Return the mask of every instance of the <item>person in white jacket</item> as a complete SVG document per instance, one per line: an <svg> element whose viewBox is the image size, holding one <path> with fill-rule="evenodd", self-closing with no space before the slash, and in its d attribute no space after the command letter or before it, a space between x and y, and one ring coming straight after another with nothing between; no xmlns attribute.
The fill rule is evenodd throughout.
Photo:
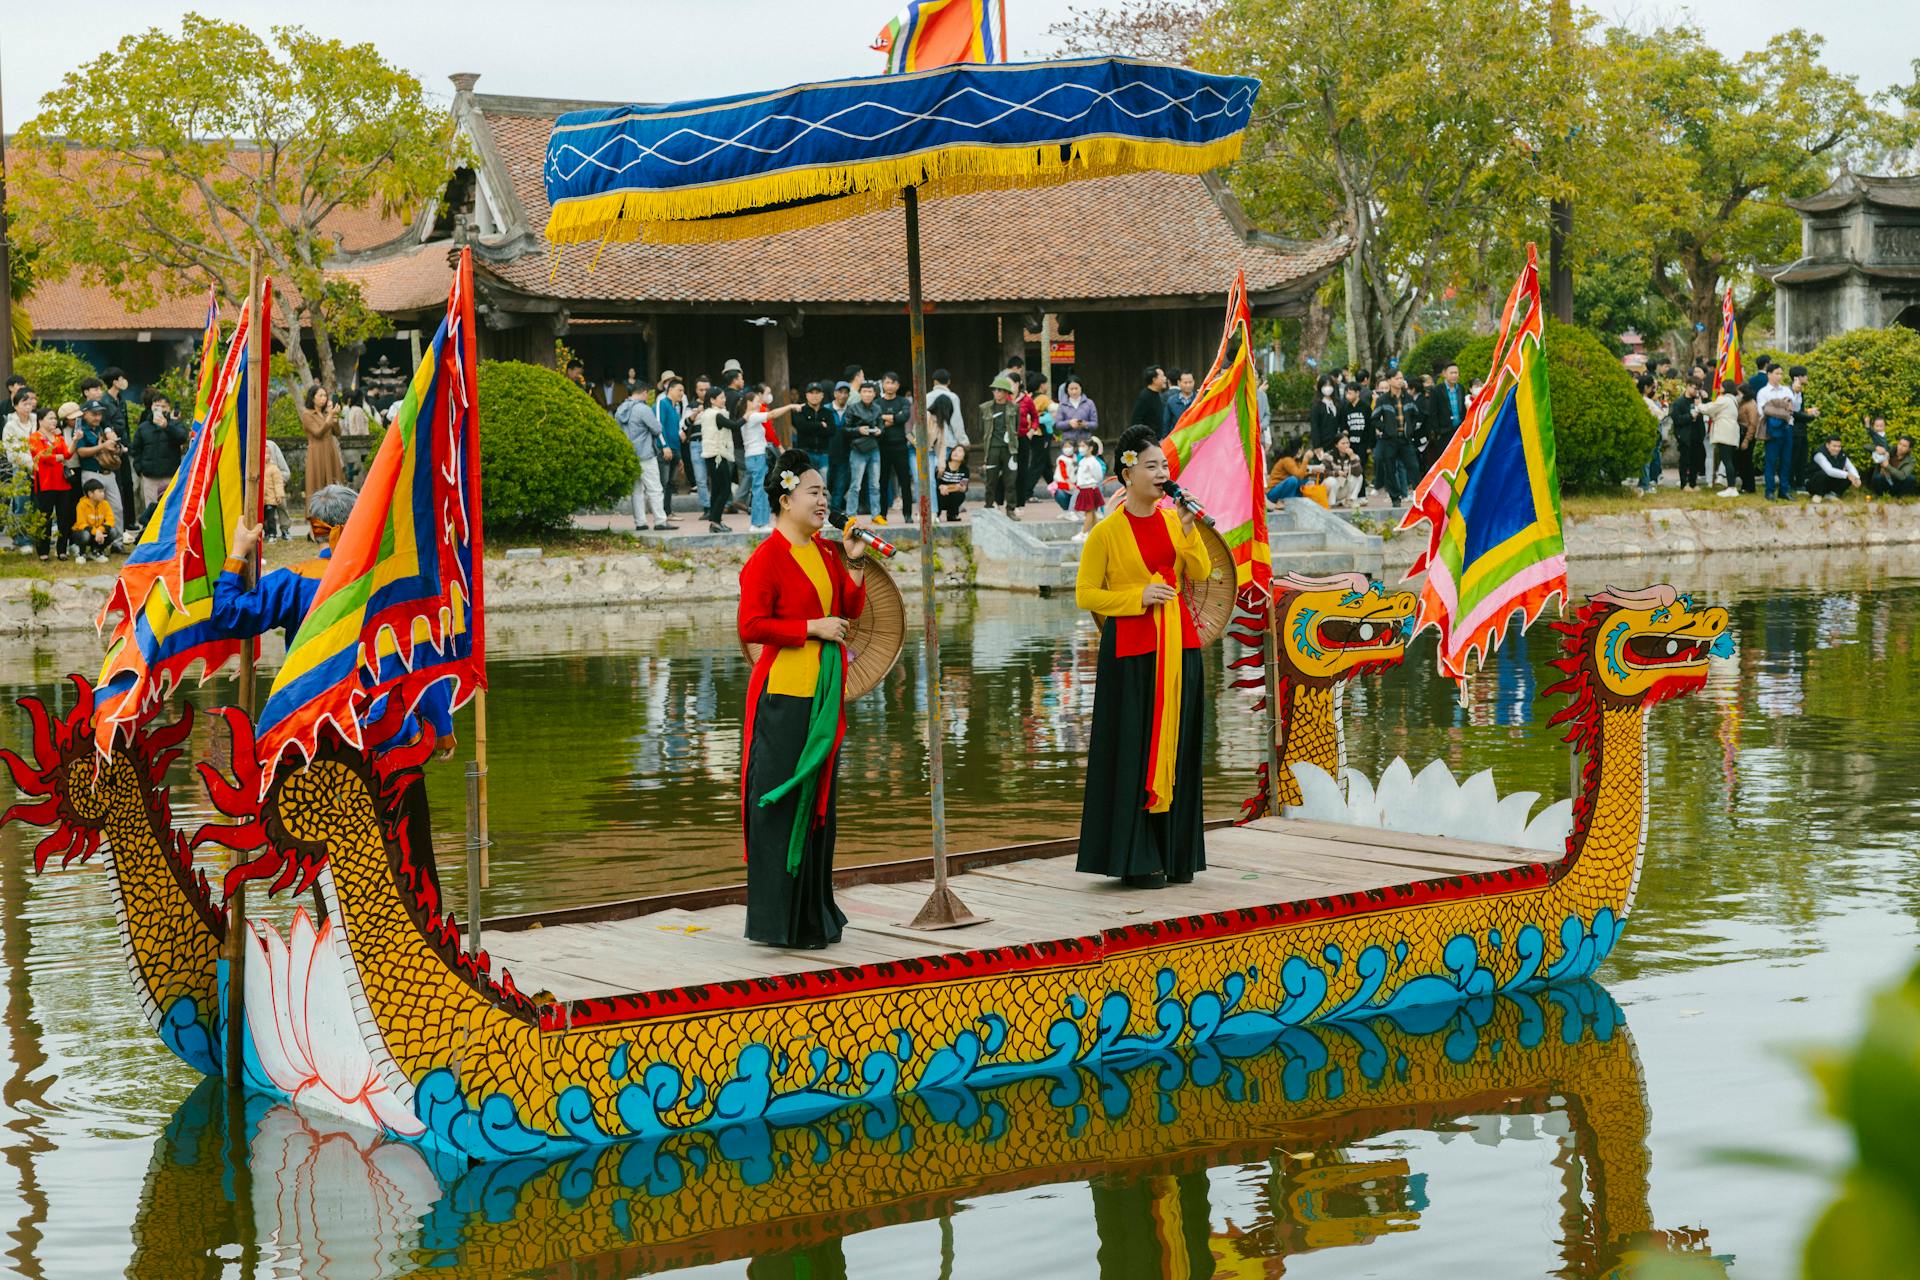
<svg viewBox="0 0 1920 1280"><path fill-rule="evenodd" d="M1073 539L1083 543L1092 532L1101 515L1103 504L1102 489L1105 477L1101 441L1096 437L1089 437L1079 444L1080 455L1074 470L1074 493L1073 510L1081 514L1084 522L1082 531Z"/></svg>
<svg viewBox="0 0 1920 1280"><path fill-rule="evenodd" d="M22 491L11 500L11 515L17 519L25 515L32 505L31 489L34 466L28 440L34 429L37 413L37 395L24 385L15 390L11 410L7 415L0 445L15 477L24 477ZM13 539L15 546L24 551L34 546L32 539L17 531Z"/></svg>
<svg viewBox="0 0 1920 1280"><path fill-rule="evenodd" d="M1830 434L1821 448L1812 453L1812 464L1807 473L1807 488L1815 504L1829 499L1838 500L1846 496L1851 489L1861 485L1862 479L1850 457L1843 450L1840 435Z"/></svg>

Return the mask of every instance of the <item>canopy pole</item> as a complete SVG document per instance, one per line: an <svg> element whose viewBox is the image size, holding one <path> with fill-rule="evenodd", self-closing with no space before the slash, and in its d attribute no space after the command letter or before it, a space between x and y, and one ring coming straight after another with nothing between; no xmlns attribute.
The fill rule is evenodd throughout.
<svg viewBox="0 0 1920 1280"><path fill-rule="evenodd" d="M943 745L945 728L941 686L935 572L935 546L934 501L929 478L938 472L927 397L929 385L926 351L917 187L909 186L904 189L911 365L922 464L917 493L923 633L923 682L927 711L928 757L932 819L933 891L910 925L922 929L944 929L980 923L950 889L947 879Z"/></svg>
<svg viewBox="0 0 1920 1280"><path fill-rule="evenodd" d="M258 251L250 260L248 306L250 321L245 355L248 396L240 411L246 426L246 447L244 451L242 519L252 526L258 504L260 433L264 431L265 371L262 347L265 319L261 307L261 277ZM227 930L223 945L227 967L225 1006L224 1064L227 1088L236 1095L244 1088L244 979L247 927L245 882L236 885L227 902ZM257 716L256 664L258 651L257 637L242 641L238 679L238 702L243 713L252 722ZM258 583L261 550L257 542L243 569L244 584L250 589ZM231 859L236 868L246 857L236 850Z"/></svg>

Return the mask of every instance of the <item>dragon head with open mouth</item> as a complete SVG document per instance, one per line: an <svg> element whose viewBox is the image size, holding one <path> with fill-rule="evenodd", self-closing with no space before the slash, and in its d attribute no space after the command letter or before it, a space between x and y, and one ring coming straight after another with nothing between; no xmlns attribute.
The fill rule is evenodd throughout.
<svg viewBox="0 0 1920 1280"><path fill-rule="evenodd" d="M1702 606L1670 585L1659 585L1636 590L1609 589L1592 595L1570 620L1553 624L1562 634L1562 655L1553 663L1566 677L1546 693L1567 695L1570 703L1553 717L1553 722L1570 724L1569 739L1584 747L1597 730L1597 712L1603 708L1643 708L1698 689L1706 680L1711 658L1732 656L1733 646L1728 614L1724 608Z"/></svg>
<svg viewBox="0 0 1920 1280"><path fill-rule="evenodd" d="M1409 591L1389 593L1384 586L1357 572L1321 577L1290 574L1275 581L1275 598L1281 642L1279 647L1281 672L1297 681L1325 686L1374 669L1396 665L1402 660L1414 625L1415 599Z"/></svg>

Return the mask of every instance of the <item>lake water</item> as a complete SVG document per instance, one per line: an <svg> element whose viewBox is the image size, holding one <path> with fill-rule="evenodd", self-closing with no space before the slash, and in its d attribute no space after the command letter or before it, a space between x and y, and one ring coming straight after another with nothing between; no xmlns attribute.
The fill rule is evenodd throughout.
<svg viewBox="0 0 1920 1280"><path fill-rule="evenodd" d="M1914 742L1920 741L1920 586L1899 557L1840 556L1757 569L1755 556L1662 567L1671 581L1731 610L1740 651L1700 693L1652 714L1652 829L1632 926L1593 986L1440 1012L1425 1023L1304 1032L1236 1058L1167 1059L1121 1075L1040 1080L982 1096L905 1100L800 1128L608 1149L559 1166L460 1170L261 1104L235 1129L221 1098L164 1050L136 1008L98 866L33 876L29 832L0 832L0 1043L0 1253L13 1274L61 1277L512 1275L1247 1277L1601 1276L1638 1257L1648 1231L1743 1278L1796 1275L1798 1246L1847 1153L1800 1059L1854 1033L1868 992L1912 964L1916 916ZM745 671L724 606L500 617L491 628L492 913L561 906L737 878L736 768ZM952 848L1072 834L1092 691L1092 634L1067 601L987 594L950 600L942 623ZM1432 672L1430 639L1405 669L1349 687L1349 762L1375 776L1395 756L1494 771L1502 789L1566 794L1568 762L1533 698L1547 676L1544 630L1474 683L1468 707ZM908 857L928 848L917 652L911 647L883 689L851 709L839 838L842 860ZM1245 706L1223 693L1207 744L1209 810L1229 815L1249 788L1259 732ZM92 638L12 643L0 660L2 691L55 696L59 674L99 663ZM457 847L465 788L456 765L429 778L443 851ZM204 798L182 779L174 803L183 824L205 818ZM442 853L443 876L464 918L458 857ZM24 717L8 706L0 741L24 745ZM1619 585L1637 585L1651 567L1616 567Z"/></svg>

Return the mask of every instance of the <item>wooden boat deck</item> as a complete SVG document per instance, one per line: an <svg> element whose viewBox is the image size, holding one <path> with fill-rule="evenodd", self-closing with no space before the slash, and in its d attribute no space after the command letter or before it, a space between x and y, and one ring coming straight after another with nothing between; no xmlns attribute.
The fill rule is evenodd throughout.
<svg viewBox="0 0 1920 1280"><path fill-rule="evenodd" d="M1116 880L1076 873L1071 858L1055 854L974 867L949 879L967 908L987 922L962 929L919 931L906 927L928 897L928 881L841 884L835 898L849 919L842 942L822 951L791 951L754 944L742 937L746 907L738 901L688 908L668 906L612 919L571 919L545 926L534 916L502 929L488 925L483 941L496 975L505 968L521 992L580 999L853 966L1084 936L1116 926L1363 891L1408 882L1558 860L1561 854L1363 827L1269 818L1243 827L1217 827L1207 834L1208 869L1191 884L1150 891L1128 890Z"/></svg>

